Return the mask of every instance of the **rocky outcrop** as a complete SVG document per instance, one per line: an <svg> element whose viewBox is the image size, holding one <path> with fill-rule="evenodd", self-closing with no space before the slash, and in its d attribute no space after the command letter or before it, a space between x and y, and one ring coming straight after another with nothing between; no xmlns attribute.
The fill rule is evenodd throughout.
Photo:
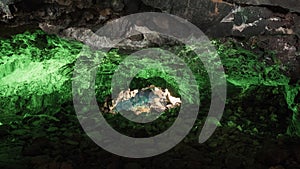
<svg viewBox="0 0 300 169"><path fill-rule="evenodd" d="M217 0L206 0L192 1L188 0L180 1L179 0L159 1L143 0L144 3L167 12L187 19L196 25L212 37L235 36L240 36L247 37L259 34L295 34L299 37L299 19L300 5L294 0L287 1L271 0L255 0L250 1L238 0L229 1Z"/></svg>
<svg viewBox="0 0 300 169"><path fill-rule="evenodd" d="M71 27L80 27L92 29L94 31L98 29L108 21L127 14L145 11L154 11L154 9L145 5L139 0L124 1L122 0L72 0L5 0L0 2L0 22L3 25L0 27L1 33L0 37L6 37L12 34L21 33L25 30L39 29L39 24L47 24L56 26L54 31L53 29L51 33L58 33L58 32Z"/></svg>
<svg viewBox="0 0 300 169"><path fill-rule="evenodd" d="M158 0L154 1L148 0L136 0L132 1L124 0L103 1L91 0L85 1L77 0L73 1L69 0L40 0L36 1L30 0L6 0L0 2L0 21L5 23L4 25L8 27L19 27L25 25L33 24L37 26L41 23L58 26L54 32L60 31L70 27L80 27L89 28L95 31L105 23L110 20L124 15L138 12L155 11L166 12L184 18L188 20L197 26L211 37L237 36L242 37L247 37L261 34L300 35L300 5L294 0L285 1L273 0L252 0L248 1L242 0L201 0L197 1L183 0Z"/></svg>
<svg viewBox="0 0 300 169"><path fill-rule="evenodd" d="M257 48L262 52L273 51L277 59L279 60L289 76L296 81L300 79L300 58L299 54L300 22L300 3L295 0L284 1L276 0L201 0L197 1L183 0L170 0L166 1L162 0L155 1L147 0L143 0L144 3L172 14L185 18L196 25L210 37L215 38L233 37L237 42L237 44L242 44L242 46L251 49Z"/></svg>
<svg viewBox="0 0 300 169"><path fill-rule="evenodd" d="M169 13L186 19L200 28L208 37L233 41L238 45L253 51L258 55L262 55L262 59L270 64L279 64L286 75L291 78L291 83L294 84L300 79L300 48L300 24L299 5L293 0L282 2L278 0L252 0L248 1L240 0L200 0L196 1L184 0L158 0L154 1L148 0L118 0L108 1L90 0L86 1L78 0L73 1L69 0L6 0L0 2L0 19L2 23L0 27L0 36L5 37L28 30L41 29L50 34L56 34L60 36L77 40L85 43L93 47L111 48L112 46L128 50L135 50L151 46L160 46L165 44L174 45L174 40L160 36L154 33L147 34L143 34L141 30L146 30L151 33L151 25L144 27L140 27L135 23L122 25L119 31L129 34L133 32L137 32L141 34L125 40L114 46L114 42L110 39L104 36L99 37L95 32L106 23L125 15L138 12L153 11L157 11ZM159 27L167 31L174 27L172 23L166 22L161 18L158 20L149 20L154 26ZM270 52L274 52L274 59L263 55ZM182 32L189 32L183 27Z"/></svg>
<svg viewBox="0 0 300 169"><path fill-rule="evenodd" d="M281 8L287 11L293 12L297 12L300 13L300 6L299 1L295 0L284 1L278 0L224 0L230 2L230 3L234 3L244 5L265 6L263 5L276 8Z"/></svg>
<svg viewBox="0 0 300 169"><path fill-rule="evenodd" d="M252 49L257 48L261 52L274 51L276 57L286 69L287 75L295 79L299 79L300 69L299 53L300 39L300 4L295 0L282 1L278 0L201 0L194 1L188 0L112 0L89 0L85 1L79 0L4 0L0 2L0 21L2 26L0 26L1 37L7 37L13 34L24 32L25 30L42 29L51 34L55 34L85 42L90 38L94 39L100 43L108 40L104 37L96 38L94 32L100 28L106 23L125 15L139 12L154 11L169 13L186 19L200 28L209 38L233 38L236 42L246 48ZM172 42L168 39L163 41L161 36L142 35L135 37L124 42L118 46L131 49L147 47L154 44L159 46L162 44ZM161 22L149 21L158 25L164 25L168 29L168 23L161 20ZM148 26L142 29L151 29ZM184 30L181 32L188 32Z"/></svg>
<svg viewBox="0 0 300 169"><path fill-rule="evenodd" d="M181 101L180 98L173 97L169 91L168 90L168 89L163 90L153 85L154 86L147 87L139 90L137 89L131 91L130 89L126 90L127 91L122 91L119 93L117 98L113 100L113 105L109 108L113 111L131 111L137 115L141 114L142 113L149 113L155 111L153 112L161 113L167 109L170 109L180 105Z"/></svg>

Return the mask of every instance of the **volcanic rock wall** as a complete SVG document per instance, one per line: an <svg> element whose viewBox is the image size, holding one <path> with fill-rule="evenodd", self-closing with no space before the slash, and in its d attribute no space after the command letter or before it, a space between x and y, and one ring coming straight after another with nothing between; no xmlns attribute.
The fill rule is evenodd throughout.
<svg viewBox="0 0 300 169"><path fill-rule="evenodd" d="M285 73L296 82L300 77L300 56L299 48L300 44L299 40L300 34L300 3L295 0L282 1L278 0L199 0L195 1L187 0L158 0L154 1L150 0L97 0L2 0L0 3L0 36L5 37L28 30L40 28L49 33L56 34L66 37L70 37L85 42L79 34L82 34L88 37L92 34L107 22L128 14L151 11L156 12L166 12L186 19L196 25L210 38L220 38L226 40L233 40L244 47L251 49L256 48L259 52L274 51L277 58L285 69ZM125 44L125 46L133 47L131 45ZM148 42L147 45L154 42Z"/></svg>

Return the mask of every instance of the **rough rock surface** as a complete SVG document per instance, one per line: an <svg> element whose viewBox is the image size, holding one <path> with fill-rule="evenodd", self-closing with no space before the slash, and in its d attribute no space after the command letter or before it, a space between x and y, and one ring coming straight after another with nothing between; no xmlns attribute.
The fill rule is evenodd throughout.
<svg viewBox="0 0 300 169"><path fill-rule="evenodd" d="M284 105L277 105L277 101L281 94L266 95L265 97L260 98L264 93L272 93L272 88L266 92L266 88L262 88L259 96L255 90L248 101L237 102L228 108L221 123L224 127L219 127L214 135L206 144L199 144L195 139L195 145L185 143L189 138L182 141L180 145L168 152L156 157L148 159L137 159L121 158L102 150L88 139L78 124L78 119L74 119L73 104L58 105L56 110L47 110L56 115L51 118L32 116L25 116L21 122L4 118L11 121L10 127L0 126L0 136L1 142L0 147L0 168L27 168L34 169L49 168L53 169L58 168L64 169L81 168L179 168L193 169L198 168L259 168L282 169L299 168L300 162L300 150L299 139L293 143L282 138L281 134L285 132L287 113ZM0 3L0 36L5 37L28 30L41 28L47 32L69 37L86 42L86 38L78 35L84 32L87 37L107 22L127 14L146 11L163 11L183 17L197 25L211 38L222 37L233 39L235 43L249 49L258 49L258 53L264 53L270 50L275 50L277 58L291 70L291 76L299 79L300 70L299 65L299 41L300 25L298 0L289 0L285 1L279 0L229 0L225 1L219 0L158 0L154 1L145 0L88 0L3 0ZM50 98L55 104L60 95L49 95L49 100L43 101L49 103ZM148 39L142 36L137 36L135 40ZM197 138L198 133L191 133L191 137ZM138 134L144 134L145 130L141 129ZM115 121L116 126L120 126L119 121ZM266 63L271 60L269 58L265 58ZM267 138L274 141L266 142ZM16 107L14 103L10 107ZM275 113L271 117L270 112ZM34 100L41 100L39 97Z"/></svg>
<svg viewBox="0 0 300 169"><path fill-rule="evenodd" d="M291 0L287 1L277 0L226 0L224 1L232 2L237 4L254 5L264 5L276 7L280 7L286 10L293 12L300 12L300 4L298 0Z"/></svg>
<svg viewBox="0 0 300 169"><path fill-rule="evenodd" d="M186 0L158 0L154 1L150 0L106 0L102 1L96 0L89 0L85 1L79 0L40 0L36 1L32 0L4 0L0 2L0 21L2 26L0 26L1 37L7 37L12 34L21 33L26 30L31 30L40 28L49 33L54 34L88 43L88 39L92 39L93 45L105 44L109 47L109 40L105 37L97 37L94 33L106 23L125 15L139 12L154 11L169 13L186 19L197 26L210 38L225 38L230 37L238 41L236 42L247 48L258 47L262 52L271 50L275 51L277 57L281 62L283 67L287 67L286 74L290 76L294 79L299 79L300 69L299 48L300 44L300 4L295 0L282 1L278 0L200 0L196 1ZM170 39L165 39L160 36L146 34L122 41L117 47L121 48L136 49L151 46L157 46L172 42ZM160 22L150 21L158 25L165 25L170 28L171 26L167 23L163 21ZM121 31L129 31L138 25L134 25ZM151 29L147 26L140 29Z"/></svg>
<svg viewBox="0 0 300 169"><path fill-rule="evenodd" d="M300 5L294 0L287 1L271 0L255 0L250 1L238 0L229 1L215 0L201 0L197 1L183 0L184 1L174 0L165 1L161 0L155 1L147 0L143 0L144 3L167 12L187 19L212 36L251 36L264 33L271 34L297 34L299 37L299 19Z"/></svg>
<svg viewBox="0 0 300 169"><path fill-rule="evenodd" d="M0 2L0 21L4 22L6 26L11 27L22 26L32 24L38 26L38 24L47 24L56 26L54 33L56 33L67 28L74 27L80 27L89 28L95 31L108 21L121 16L132 13L150 11L160 11L169 13L186 19L196 25L202 30L212 37L233 36L238 36L247 37L260 34L276 34L295 35L299 36L300 23L299 19L300 5L294 0L285 1L273 0L253 0L249 1L241 0L229 0L225 1L219 0L201 0L197 1L183 0L159 0L155 1L147 0L123 1L119 0L109 1L108 0L102 1L91 0L85 1L78 0L74 1L66 0L41 0L37 1L27 0L6 0Z"/></svg>
<svg viewBox="0 0 300 169"><path fill-rule="evenodd" d="M196 25L210 37L232 37L234 38L245 47L252 47L257 46L263 51L273 50L283 66L287 67L289 76L290 76L294 79L299 79L300 69L299 47L300 29L300 3L295 0L284 1L276 0L252 0L248 1L244 0L201 0L197 1L183 0L170 0L166 1L162 0L155 1L147 0L143 0L144 3L172 14L185 18Z"/></svg>
<svg viewBox="0 0 300 169"><path fill-rule="evenodd" d="M113 104L111 108L110 109L114 111L131 111L138 115L142 113L149 113L154 111L160 113L164 111L168 108L172 108L179 105L181 103L180 98L173 97L168 90L168 89L163 90L159 88L154 86L149 86L151 87L147 87L140 90L136 89L131 91L132 90L121 91L116 99L113 100Z"/></svg>

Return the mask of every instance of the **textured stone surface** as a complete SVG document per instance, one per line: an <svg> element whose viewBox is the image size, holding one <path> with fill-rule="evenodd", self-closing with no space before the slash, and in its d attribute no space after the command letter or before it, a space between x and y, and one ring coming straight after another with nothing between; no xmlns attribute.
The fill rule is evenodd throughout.
<svg viewBox="0 0 300 169"><path fill-rule="evenodd" d="M147 87L140 90L136 89L132 91L128 90L120 92L117 98L113 100L113 105L110 110L119 111L131 111L138 115L142 113L149 113L154 111L160 113L164 111L168 108L173 108L179 105L181 102L180 98L173 97L167 89L163 90L159 88L154 86L149 86L151 87Z"/></svg>
<svg viewBox="0 0 300 169"><path fill-rule="evenodd" d="M278 0L226 0L224 1L233 2L239 4L257 5L267 5L276 7L280 7L289 11L294 12L300 12L300 4L298 0L290 0L286 1Z"/></svg>
<svg viewBox="0 0 300 169"><path fill-rule="evenodd" d="M225 17L228 13L234 9L234 5L227 3L216 3L210 0L199 0L195 1L189 0L166 0L168 1L160 0L156 1L148 0L143 0L144 3L153 7L161 9L161 10L180 17L184 18L188 20L199 27L203 30L205 31L206 30L210 27L217 23Z"/></svg>
<svg viewBox="0 0 300 169"><path fill-rule="evenodd" d="M300 18L299 14L300 10L300 3L296 0L281 1L279 0L226 0L201 0L197 1L183 0L170 0L166 1L162 0L153 1L149 0L142 0L146 4L160 9L163 11L185 18L197 26L209 36L215 38L232 37L234 38L245 47L258 46L263 51L275 51L277 57L286 69L290 77L296 81L295 79L299 79L300 69L299 49L300 25Z"/></svg>
<svg viewBox="0 0 300 169"><path fill-rule="evenodd" d="M300 10L299 3L293 0L289 1L272 1L267 0L257 1L246 1L240 0L226 2L221 0L206 0L194 1L186 0L182 1L178 0L171 0L167 1L159 0L157 1L143 0L144 3L167 12L187 19L209 35L214 37L231 36L245 36L247 37L262 34L297 34L299 37L299 25L298 21L299 19L297 14Z"/></svg>
<svg viewBox="0 0 300 169"><path fill-rule="evenodd" d="M94 33L105 24L122 16L138 12L154 11L169 13L186 19L197 26L210 38L225 38L230 37L234 39L244 47L249 48L255 46L259 46L262 51L274 50L278 59L289 69L289 74L295 79L299 79L300 65L299 57L300 19L300 3L296 0L289 0L285 1L277 0L201 0L194 1L190 0L115 0L111 1L89 0L85 1L79 0L72 1L68 0L4 0L0 2L0 27L1 37L8 37L12 34L21 33L26 30L41 29L51 34L57 34L64 37L75 39L90 45L105 47L110 47L109 39L105 37L97 37ZM148 35L145 34L125 40L116 47L128 49L137 49L152 46L159 46L172 43L172 40L163 38L154 34ZM151 30L151 26L159 27L163 30L170 30L175 26L161 18L154 20L149 20L150 25L142 28L136 28L137 24L129 26L122 22L121 32L135 31L139 32L138 29ZM189 31L184 27L176 25L176 29L182 29L183 36ZM92 42L87 40L92 38ZM113 36L119 36L117 33Z"/></svg>

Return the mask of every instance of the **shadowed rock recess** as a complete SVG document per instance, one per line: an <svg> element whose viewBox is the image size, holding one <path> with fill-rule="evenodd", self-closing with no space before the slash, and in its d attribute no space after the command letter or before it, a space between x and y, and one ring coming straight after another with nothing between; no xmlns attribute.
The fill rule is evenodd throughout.
<svg viewBox="0 0 300 169"><path fill-rule="evenodd" d="M300 169L300 0L294 0L0 0L0 168L7 169L134 169L157 169L161 168L184 169ZM95 82L95 94L99 109L106 120L116 131L131 137L151 137L169 129L176 120L185 95L190 105L195 97L185 94L193 91L189 82L190 78L185 70L176 72L183 78L179 83L166 71L173 72L168 66L181 68L185 66L171 59L155 64L148 58L132 57L144 64L137 66L130 62L123 65L128 72L120 72L120 77L127 77L133 67L153 66L139 72L131 82L125 82L130 86L117 92L116 98L112 98L111 81L120 64L133 52L150 47L167 49L184 61L194 74L199 89L201 105L195 124L184 140L166 153L154 157L142 159L124 158L106 151L94 143L81 128L74 109L72 91L72 81L74 72L89 72L96 67L82 67L74 71L75 64L80 52L84 53L83 61L92 65L97 62L94 56L104 56L97 70ZM125 20L118 21L121 26L98 36L97 32L102 26L124 16L141 12L156 12L172 14L185 19L195 25L207 35L216 49L225 71L227 84L227 97L225 110L221 122L207 115L211 101L211 88L207 72L199 57L193 51L193 46L185 46L177 40L154 32L143 34L144 31L151 32L155 26L164 32L174 31L174 21L163 18L146 19L146 24L139 18L132 22ZM218 127L210 139L202 144L198 144L198 136L206 120ZM124 112L137 119L156 117L152 123L137 123L122 116L119 112ZM126 34L137 33L114 46L110 36L118 38L121 31ZM90 118L82 122L95 126L95 132L101 124L97 118ZM184 25L176 25L182 36L190 34ZM83 93L92 86L86 81L78 93ZM161 58L171 58L168 53L161 51ZM106 52L96 50L100 47L105 49L114 48ZM82 77L83 82L90 76ZM212 61L216 55L211 55ZM166 66L166 70L159 69Z"/></svg>

